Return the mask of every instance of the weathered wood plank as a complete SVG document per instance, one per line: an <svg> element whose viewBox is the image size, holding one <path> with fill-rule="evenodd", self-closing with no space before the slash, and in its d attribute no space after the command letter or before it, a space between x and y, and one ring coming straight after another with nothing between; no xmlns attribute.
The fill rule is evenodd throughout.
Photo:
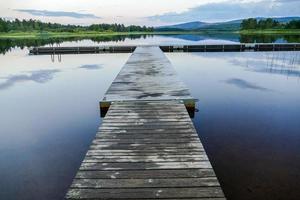
<svg viewBox="0 0 300 200"><path fill-rule="evenodd" d="M184 138L141 138L134 138L136 139L130 138L113 138L109 139L101 137L96 137L93 142L93 143L98 144L110 144L114 143L123 144L165 144L172 143L170 144L189 143L199 143L199 139L197 137L191 138L192 137Z"/></svg>
<svg viewBox="0 0 300 200"><path fill-rule="evenodd" d="M143 119L133 119L125 118L127 119L121 118L117 119L116 118L112 119L105 119L101 122L110 123L116 123L116 119L118 121L118 123L123 124L123 123L130 124L149 123L154 123L158 121L157 119L151 119L147 120ZM191 121L191 120L187 118L185 119L161 119L160 118L159 123L164 123L162 122L169 123L179 122L182 123L190 123Z"/></svg>
<svg viewBox="0 0 300 200"><path fill-rule="evenodd" d="M119 128L128 127L133 127L131 126L140 127L138 126L146 127L151 126L149 127L153 128L153 129L162 127L171 126L175 128L178 127L186 126L187 127L191 127L191 122L182 122L178 121L172 122L161 121L163 122L158 121L156 122L124 122L126 123L118 122L105 122L102 127L121 127Z"/></svg>
<svg viewBox="0 0 300 200"><path fill-rule="evenodd" d="M109 148L110 149L129 149L127 150L134 149L145 149L160 148L164 149L173 148L178 148L176 149L185 148L183 149L190 148L203 148L202 144L198 142L194 143L191 142L187 143L128 143L108 142L104 143L100 141L96 140L95 139L92 143L91 147L94 147L90 149L92 149L96 148L103 149Z"/></svg>
<svg viewBox="0 0 300 200"><path fill-rule="evenodd" d="M210 177L214 177L216 176L213 170L214 169L161 169L155 170L133 170L111 171L78 171L77 175L76 176L77 179L83 178L84 179L121 179L125 178L126 179L130 178L137 179L142 178L140 179L159 178L195 178L199 177L201 178Z"/></svg>
<svg viewBox="0 0 300 200"><path fill-rule="evenodd" d="M103 150L115 152L158 152L185 152L200 151L204 151L204 148L198 147L184 147L180 148L174 147L136 147L129 147L127 148L126 146L120 147L104 147L100 145L100 146L95 145L91 145L90 148L90 150Z"/></svg>
<svg viewBox="0 0 300 200"><path fill-rule="evenodd" d="M186 188L145 188L123 189L121 188L117 190L115 189L70 189L67 195L67 198L77 198L79 195L82 199L86 198L109 199L128 198L126 199L136 198L140 199L151 198L159 198L157 199L164 198L196 198L207 197L205 198L212 197L210 198L219 197L224 197L221 187L194 187L192 188L188 187Z"/></svg>
<svg viewBox="0 0 300 200"><path fill-rule="evenodd" d="M106 188L163 188L168 187L166 188L175 187L207 187L220 186L220 185L216 177L202 178L184 178L162 179L154 178L144 179L75 179L70 188L93 188L97 189Z"/></svg>
<svg viewBox="0 0 300 200"><path fill-rule="evenodd" d="M123 128L125 127L111 127L101 126L98 130L102 131L103 130L123 130L128 131L133 130L142 130L146 131L146 130L150 131L154 130L152 131L159 130L157 131L164 129L162 130L166 130L166 129L171 131L172 130L179 130L181 129L186 130L192 128L192 126L180 125L182 126L158 126L154 128L155 127L147 126L134 126Z"/></svg>
<svg viewBox="0 0 300 200"><path fill-rule="evenodd" d="M196 162L166 162L146 163L141 163L143 162L137 163L104 163L100 162L94 163L87 163L83 162L80 168L80 170L129 170L129 169L133 170L142 169L146 170L155 169L182 169L180 168L189 169L197 169L208 168L212 168L212 167L209 161L198 161Z"/></svg>
<svg viewBox="0 0 300 200"><path fill-rule="evenodd" d="M164 128L154 129L137 129L139 130L133 129L124 129L120 130L116 129L98 129L101 135L101 133L112 133L110 134L119 133L142 133L140 134L148 133L152 134L156 133L163 134L171 134L180 133L178 134L187 133L194 133L196 136L195 130L191 128L187 127L185 128L187 129L168 129Z"/></svg>
<svg viewBox="0 0 300 200"><path fill-rule="evenodd" d="M145 139L143 140L151 139L155 140L156 139L161 139L162 141L167 140L171 140L190 139L188 138L194 139L198 139L198 135L197 135L193 133L188 133L182 134L178 133L172 134L174 133L156 134L146 133L142 134L134 133L113 133L115 134L109 133L101 133L95 136L96 139L108 139L106 140L113 139L118 139L120 140L125 139L129 139L136 138L136 140L138 140Z"/></svg>
<svg viewBox="0 0 300 200"><path fill-rule="evenodd" d="M90 156L86 156L83 162L89 163L90 162L94 163L97 162L101 162L105 163L112 162L119 162L117 163L126 162L155 162L153 163L160 162L189 162L204 161L208 161L208 157L205 155L184 155L186 156L182 155L169 156L171 155L165 156L152 156L144 155L124 156L107 156L101 155L103 156L96 155L92 155Z"/></svg>
<svg viewBox="0 0 300 200"><path fill-rule="evenodd" d="M102 150L89 150L86 155L89 156L106 156L110 155L115 156L122 156L126 155L131 156L155 156L176 155L180 155L183 157L187 155L204 155L205 153L204 149L200 151L186 151L182 150L178 151L167 151L163 152L151 151L137 151L133 152L123 151L107 151L103 152Z"/></svg>

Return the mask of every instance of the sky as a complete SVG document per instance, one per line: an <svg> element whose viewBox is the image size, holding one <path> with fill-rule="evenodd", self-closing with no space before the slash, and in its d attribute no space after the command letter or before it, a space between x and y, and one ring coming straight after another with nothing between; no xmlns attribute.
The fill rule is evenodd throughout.
<svg viewBox="0 0 300 200"><path fill-rule="evenodd" d="M54 22L66 24L88 25L94 23L122 23L126 25L132 24L137 25L156 26L174 24L193 21L216 22L226 21L244 18L255 17L273 17L300 16L300 0L207 0L0 0L0 17L11 20L15 18L24 19L36 19L47 22Z"/></svg>

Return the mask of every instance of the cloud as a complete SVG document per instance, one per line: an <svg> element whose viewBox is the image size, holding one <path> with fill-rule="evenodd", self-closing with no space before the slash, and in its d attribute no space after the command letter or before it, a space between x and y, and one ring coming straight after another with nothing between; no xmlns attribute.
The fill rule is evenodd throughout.
<svg viewBox="0 0 300 200"><path fill-rule="evenodd" d="M102 17L99 17L93 14L86 14L75 12L56 11L43 10L27 9L15 9L15 11L27 13L36 16L53 17L66 17L77 18L77 19L86 18L99 19Z"/></svg>
<svg viewBox="0 0 300 200"><path fill-rule="evenodd" d="M276 2L299 2L299 0L276 0Z"/></svg>
<svg viewBox="0 0 300 200"><path fill-rule="evenodd" d="M255 84L249 82L242 79L236 78L231 78L233 79L229 79L225 81L225 83L233 85L242 89L251 89L263 91L270 91L269 89L255 85Z"/></svg>
<svg viewBox="0 0 300 200"><path fill-rule="evenodd" d="M210 3L191 8L184 12L180 13L173 12L164 14L147 17L148 20L153 21L158 21L171 23L194 21L206 21L211 22L229 20L245 18L263 16L261 17L284 16L300 16L300 1L292 0L282 0L270 1L264 0L256 2L236 1L228 1L216 3Z"/></svg>
<svg viewBox="0 0 300 200"><path fill-rule="evenodd" d="M38 83L45 83L53 79L55 73L61 72L58 70L39 70L37 71L33 71L28 74L24 74L16 75L5 77L6 80L2 83L0 83L0 90L6 89L13 86L17 83L24 82L32 81Z"/></svg>
<svg viewBox="0 0 300 200"><path fill-rule="evenodd" d="M103 68L102 67L102 65L96 64L85 64L87 65L83 65L78 68L89 70L95 70Z"/></svg>

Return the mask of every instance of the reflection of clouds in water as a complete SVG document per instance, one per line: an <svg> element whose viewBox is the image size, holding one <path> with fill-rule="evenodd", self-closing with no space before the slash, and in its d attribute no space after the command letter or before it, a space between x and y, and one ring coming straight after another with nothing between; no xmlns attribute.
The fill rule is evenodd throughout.
<svg viewBox="0 0 300 200"><path fill-rule="evenodd" d="M229 62L235 65L240 66L247 67L247 69L255 72L266 73L276 74L290 76L294 76L299 77L300 75L300 52L294 51L290 51L292 52L256 52L252 54L247 54L246 57L243 53L243 57L237 55L229 60Z"/></svg>
<svg viewBox="0 0 300 200"><path fill-rule="evenodd" d="M98 64L85 64L87 65L83 65L78 68L89 70L95 70L103 68L102 67L102 65Z"/></svg>
<svg viewBox="0 0 300 200"><path fill-rule="evenodd" d="M17 83L21 82L32 81L39 83L45 83L53 79L55 73L57 73L61 71L59 70L39 70L35 71L32 71L28 73L24 74L8 76L3 78L6 79L3 83L0 83L0 90L2 89L6 89L10 87L11 87Z"/></svg>
<svg viewBox="0 0 300 200"><path fill-rule="evenodd" d="M262 87L261 87L245 80L237 78L231 78L233 79L229 79L225 81L225 83L233 85L242 89L251 89L263 91L270 91L272 90Z"/></svg>
<svg viewBox="0 0 300 200"><path fill-rule="evenodd" d="M232 44L239 43L239 35L237 34L197 34L179 34L177 35L162 35L162 37L173 38L179 39L187 41L198 42L205 44Z"/></svg>

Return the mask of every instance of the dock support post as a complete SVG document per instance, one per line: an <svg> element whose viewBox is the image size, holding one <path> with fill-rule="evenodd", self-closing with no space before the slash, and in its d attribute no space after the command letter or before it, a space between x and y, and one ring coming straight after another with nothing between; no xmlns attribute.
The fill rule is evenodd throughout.
<svg viewBox="0 0 300 200"><path fill-rule="evenodd" d="M102 101L99 103L100 109L100 114L101 118L104 118L109 109L109 108L111 104L111 102L106 101Z"/></svg>

